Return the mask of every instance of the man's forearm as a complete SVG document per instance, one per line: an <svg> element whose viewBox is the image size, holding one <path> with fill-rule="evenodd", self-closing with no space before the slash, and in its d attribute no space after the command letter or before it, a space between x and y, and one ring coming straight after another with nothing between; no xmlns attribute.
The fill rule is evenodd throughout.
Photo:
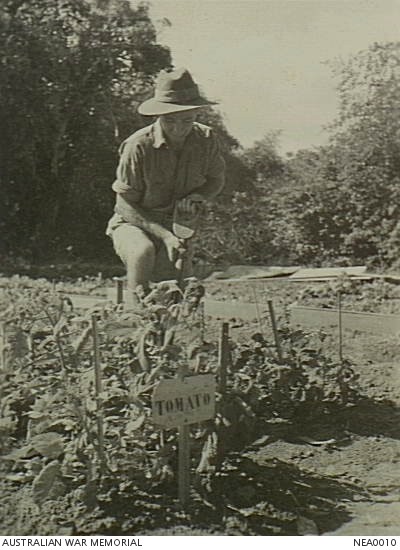
<svg viewBox="0 0 400 550"><path fill-rule="evenodd" d="M206 201L213 201L223 189L225 182L225 180L223 176L216 178L210 178L204 185L197 189L192 193L201 195Z"/></svg>
<svg viewBox="0 0 400 550"><path fill-rule="evenodd" d="M121 216L127 222L139 227L150 234L162 240L170 236L171 232L156 221L152 219L150 214L143 209L134 204L134 206L130 204L124 199L122 195L117 194L115 209L115 212Z"/></svg>

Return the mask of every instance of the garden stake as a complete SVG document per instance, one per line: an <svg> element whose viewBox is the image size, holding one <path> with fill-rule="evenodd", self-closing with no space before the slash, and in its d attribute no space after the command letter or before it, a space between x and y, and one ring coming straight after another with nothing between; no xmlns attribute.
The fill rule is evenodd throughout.
<svg viewBox="0 0 400 550"><path fill-rule="evenodd" d="M199 306L200 324L200 336L202 344L204 342L205 334L205 310L204 299L201 299Z"/></svg>
<svg viewBox="0 0 400 550"><path fill-rule="evenodd" d="M279 363L283 363L283 359L282 352L280 344L279 333L278 333L276 321L274 311L272 300L268 300L268 305L271 322L274 337L275 345L277 351Z"/></svg>
<svg viewBox="0 0 400 550"><path fill-rule="evenodd" d="M263 329L262 324L261 317L258 300L256 290L254 283L252 286L253 294L254 294L256 310L258 323L260 335L261 334L263 333Z"/></svg>
<svg viewBox="0 0 400 550"><path fill-rule="evenodd" d="M6 371L7 367L7 355L6 347L7 343L6 330L6 322L2 322L4 323L1 323L1 347L2 345L1 354L1 365L3 370Z"/></svg>
<svg viewBox="0 0 400 550"><path fill-rule="evenodd" d="M229 361L229 323L223 321L221 328L221 332L219 341L218 358L219 385L219 393L224 394L226 390L227 373L227 369Z"/></svg>
<svg viewBox="0 0 400 550"><path fill-rule="evenodd" d="M189 502L190 492L190 434L188 425L183 424L178 427L178 443L179 447L178 456L178 489L179 501L182 508L184 511L186 509ZM187 374L187 368L182 366L178 372L177 378L183 380Z"/></svg>
<svg viewBox="0 0 400 550"><path fill-rule="evenodd" d="M104 473L105 469L104 432L103 418L101 401L102 385L101 372L100 357L99 342L96 316L92 314L93 349L95 379L96 407L96 418L98 437L98 445L97 447L101 473Z"/></svg>
<svg viewBox="0 0 400 550"><path fill-rule="evenodd" d="M342 310L341 297L341 293L339 290L338 295L338 319L339 351L339 357L341 364L343 361L343 352L342 331Z"/></svg>

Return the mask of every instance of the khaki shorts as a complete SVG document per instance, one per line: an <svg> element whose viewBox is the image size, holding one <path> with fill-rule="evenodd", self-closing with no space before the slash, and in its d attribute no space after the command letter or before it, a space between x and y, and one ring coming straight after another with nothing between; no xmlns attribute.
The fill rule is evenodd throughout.
<svg viewBox="0 0 400 550"><path fill-rule="evenodd" d="M150 235L140 228L127 223L123 223L115 228L110 235L113 241L115 251L129 271L129 265L130 261L135 261L135 248L143 249L143 245L153 245L155 252L155 264L153 272L152 281L157 282L164 280L177 279L177 272L174 266L169 260L166 248L163 242L155 237ZM192 239L186 240L186 247L187 251L185 259L184 277L192 276L192 269L193 247Z"/></svg>

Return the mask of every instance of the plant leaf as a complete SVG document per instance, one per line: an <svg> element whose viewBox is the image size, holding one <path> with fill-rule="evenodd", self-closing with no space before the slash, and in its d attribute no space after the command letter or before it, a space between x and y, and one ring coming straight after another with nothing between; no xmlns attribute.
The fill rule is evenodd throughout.
<svg viewBox="0 0 400 550"><path fill-rule="evenodd" d="M83 331L76 340L72 343L72 347L73 347L75 353L79 353L85 348L86 344L87 344L92 332L92 327L88 325Z"/></svg>
<svg viewBox="0 0 400 550"><path fill-rule="evenodd" d="M54 459L59 457L64 451L64 441L61 435L55 432L49 432L45 433L39 434L32 438L30 442L30 446L43 456Z"/></svg>
<svg viewBox="0 0 400 550"><path fill-rule="evenodd" d="M33 497L36 504L40 504L46 500L52 488L60 473L60 465L58 461L54 460L45 466L38 475L35 479L32 486L33 493Z"/></svg>

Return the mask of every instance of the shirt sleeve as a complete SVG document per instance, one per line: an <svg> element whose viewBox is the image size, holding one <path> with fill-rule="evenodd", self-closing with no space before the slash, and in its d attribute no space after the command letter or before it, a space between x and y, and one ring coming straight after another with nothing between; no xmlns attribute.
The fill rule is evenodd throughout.
<svg viewBox="0 0 400 550"><path fill-rule="evenodd" d="M206 176L206 182L199 191L206 199L213 199L221 192L225 184L225 161L222 155L218 139L212 132L210 135L210 146L208 152L208 164Z"/></svg>
<svg viewBox="0 0 400 550"><path fill-rule="evenodd" d="M142 161L142 157L139 145L134 142L124 141L120 148L120 158L116 173L116 178L112 186L113 191L123 196L126 202L133 205L140 203L143 195L144 187Z"/></svg>

